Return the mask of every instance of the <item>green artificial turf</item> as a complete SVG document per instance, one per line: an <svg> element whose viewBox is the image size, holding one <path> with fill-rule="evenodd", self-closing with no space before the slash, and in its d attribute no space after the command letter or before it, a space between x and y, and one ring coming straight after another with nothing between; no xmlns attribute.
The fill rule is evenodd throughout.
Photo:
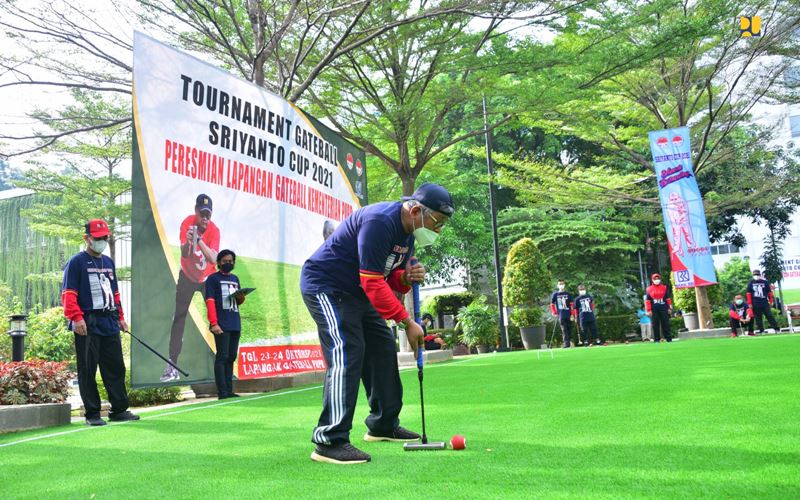
<svg viewBox="0 0 800 500"><path fill-rule="evenodd" d="M3 498L432 498L631 497L800 498L800 396L800 334L749 338L700 340L559 350L538 359L534 351L484 355L425 368L426 419L431 440L443 440L458 432L468 437L466 451L404 452L398 443L362 443L367 402L361 393L354 423L353 442L374 457L368 465L337 466L310 462L310 434L320 408L321 389L317 386L143 414L142 421L90 429L80 425L0 436L0 482ZM420 428L416 369L402 372L406 396L401 423L415 430ZM2 445L26 438L79 429L89 429L9 446Z"/></svg>

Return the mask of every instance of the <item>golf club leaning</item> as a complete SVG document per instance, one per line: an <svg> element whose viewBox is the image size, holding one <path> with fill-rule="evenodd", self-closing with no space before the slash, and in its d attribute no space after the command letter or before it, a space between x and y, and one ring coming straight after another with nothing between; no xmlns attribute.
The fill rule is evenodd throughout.
<svg viewBox="0 0 800 500"><path fill-rule="evenodd" d="M423 350L422 345L418 345L417 354L417 359L418 377L420 389L420 401L422 421L422 436L421 443L404 443L404 451L433 450L441 450L446 448L445 442L428 442L426 431L424 409L423 378ZM419 283L413 283L412 287L415 321L421 325L420 316ZM412 260L412 264L416 261Z"/></svg>
<svg viewBox="0 0 800 500"><path fill-rule="evenodd" d="M136 340L142 345L168 364L180 372L183 376L188 377L190 374L184 371L168 359L163 356L150 346L142 340L133 334L129 331L125 330L130 336Z"/></svg>

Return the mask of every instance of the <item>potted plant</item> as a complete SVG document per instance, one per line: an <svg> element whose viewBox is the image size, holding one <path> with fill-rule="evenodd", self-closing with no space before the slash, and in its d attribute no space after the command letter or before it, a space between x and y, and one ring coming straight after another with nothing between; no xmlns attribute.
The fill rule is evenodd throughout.
<svg viewBox="0 0 800 500"><path fill-rule="evenodd" d="M497 308L486 304L485 297L479 297L467 306L460 308L458 316L458 323L455 329L460 333L459 340L470 347L475 347L478 353L487 353L496 345L499 333L497 321Z"/></svg>
<svg viewBox="0 0 800 500"><path fill-rule="evenodd" d="M543 255L533 240L529 238L522 238L512 245L508 253L503 280L503 289L504 301L507 306L513 307L508 319L520 329L523 344L526 349L539 349L545 342L545 328L543 324L543 314L540 302L549 292L548 285L552 280Z"/></svg>

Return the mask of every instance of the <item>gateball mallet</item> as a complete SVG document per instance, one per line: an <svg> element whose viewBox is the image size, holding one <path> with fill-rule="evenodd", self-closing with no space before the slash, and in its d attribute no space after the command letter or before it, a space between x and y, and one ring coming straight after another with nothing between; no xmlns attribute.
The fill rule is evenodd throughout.
<svg viewBox="0 0 800 500"><path fill-rule="evenodd" d="M139 342L143 346L154 354L161 359L174 368L187 378L190 374L184 371L170 360L165 357L157 351L152 347L135 335L128 330L122 330L126 333ZM119 322L119 311L117 311L117 319Z"/></svg>
<svg viewBox="0 0 800 500"><path fill-rule="evenodd" d="M441 450L446 449L446 442L433 441L429 442L426 433L424 409L423 378L423 349L421 345L418 345L417 354L417 360L418 376L420 391L420 402L422 421L422 436L421 443L404 443L403 447L405 451L432 450ZM419 284L414 282L412 287L415 321L421 325L420 318ZM416 261L412 260L412 264Z"/></svg>

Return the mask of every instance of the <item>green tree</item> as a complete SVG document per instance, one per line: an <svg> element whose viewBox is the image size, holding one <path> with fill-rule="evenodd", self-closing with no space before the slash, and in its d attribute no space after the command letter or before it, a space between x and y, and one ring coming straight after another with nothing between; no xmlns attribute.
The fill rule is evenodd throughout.
<svg viewBox="0 0 800 500"><path fill-rule="evenodd" d="M505 243L524 236L532 238L546 258L547 267L555 278L568 280L571 288L582 282L595 295L599 304L606 308L632 308L637 298L635 287L637 280L636 270L632 265L635 251L639 249L641 240L637 227L616 217L613 210L593 211L558 209L545 210L536 208L510 208L501 212L499 220L501 240ZM551 290L555 283L549 282L545 284Z"/></svg>
<svg viewBox="0 0 800 500"><path fill-rule="evenodd" d="M550 288L549 283L553 280L545 257L531 238L521 238L510 247L507 258L503 280L503 289L505 305L513 308L510 318L516 326L521 327L538 326L542 320L542 302Z"/></svg>
<svg viewBox="0 0 800 500"><path fill-rule="evenodd" d="M751 278L751 274L750 265L748 261L737 256L733 258L724 264L721 270L718 271L718 280L719 284L722 289L722 295L724 300L732 300L735 295L740 294L745 295L747 285Z"/></svg>
<svg viewBox="0 0 800 500"><path fill-rule="evenodd" d="M780 283L782 280L783 245L781 240L776 238L774 232L771 231L764 239L764 249L760 259L762 271L766 279L773 283Z"/></svg>
<svg viewBox="0 0 800 500"><path fill-rule="evenodd" d="M67 120L61 130L41 129L33 133L0 134L0 139L8 139L12 142L2 152L9 157L38 151L63 137L130 122L131 68L130 61L132 46L129 33L136 27L157 33L175 45L205 56L221 67L296 103L325 69L344 55L374 42L385 34L405 25L440 16L486 13L493 5L482 1L420 2L417 9L408 8L380 24L366 14L385 8L388 2L364 1L345 3L329 0L292 1L262 0L138 0L132 4L116 0L91 7L75 0L57 0L50 2L0 1L0 25L7 35L3 42L19 50L5 55L0 65L5 73L0 88L22 86L31 88L70 89L97 91L106 96L124 96L128 101L127 111L88 128ZM97 22L104 17L113 17L114 23Z"/></svg>
<svg viewBox="0 0 800 500"><path fill-rule="evenodd" d="M53 154L62 162L64 169L61 173L39 163L37 168L27 171L17 185L30 189L47 198L21 212L34 230L46 235L56 237L71 244L81 244L83 233L81 229L88 219L102 218L108 222L112 233L109 239L109 249L112 259L116 257L116 242L130 237L131 205L130 200L131 182L118 173L130 156L131 128L128 122L109 127L93 128L91 132L64 136L48 145L43 151ZM39 110L36 115L53 130L66 130L76 123L88 128L104 123L112 117L123 113L127 105L122 99L110 100L95 92L73 90L73 97L77 103L53 114Z"/></svg>
<svg viewBox="0 0 800 500"><path fill-rule="evenodd" d="M483 114L479 95L488 88L500 93L505 85L498 77L508 52L502 49L509 42L496 34L512 6L504 4L490 18L482 32L471 29L473 17L467 13L421 20L398 28L346 55L331 65L310 92L314 107L334 124L336 130L394 171L401 181L403 195L411 195L422 170L439 155L455 144L484 133ZM408 2L390 2L376 8L365 16L365 21L382 26L412 8ZM490 129L510 121L510 114L500 112L493 116Z"/></svg>

